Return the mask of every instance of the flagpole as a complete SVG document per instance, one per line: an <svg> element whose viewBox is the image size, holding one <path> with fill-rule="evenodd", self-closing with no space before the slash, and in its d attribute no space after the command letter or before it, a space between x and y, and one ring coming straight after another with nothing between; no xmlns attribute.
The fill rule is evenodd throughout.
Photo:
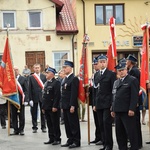
<svg viewBox="0 0 150 150"><path fill-rule="evenodd" d="M146 30L147 42L146 48L147 50L147 63L148 67L147 65L148 69L148 78L149 76L149 27L148 29L149 24L147 21L146 25L147 24ZM149 133L150 131L150 92L148 88L148 101L149 115ZM148 84L149 84L149 83L148 82Z"/></svg>
<svg viewBox="0 0 150 150"><path fill-rule="evenodd" d="M90 113L89 100L89 96L86 95L87 105L87 116L88 130L88 145L90 145ZM87 55L88 57L87 52L87 46L89 42L89 37L86 33L84 39L84 44L83 42L85 51L86 58L86 62L85 62L87 65ZM88 93L89 93L89 86L86 86L85 92Z"/></svg>
<svg viewBox="0 0 150 150"><path fill-rule="evenodd" d="M88 125L88 145L90 145L90 109L89 109L89 97L87 96L87 93L89 93L89 87L87 86L84 89L86 94L86 102L87 102L87 125ZM87 58L87 44L89 43L86 41L86 39L84 40L84 42L83 42L84 51ZM86 59L86 60L88 60ZM85 37L86 38L86 37ZM85 59L85 58L84 58ZM87 63L87 62L86 63Z"/></svg>
<svg viewBox="0 0 150 150"><path fill-rule="evenodd" d="M90 145L90 114L89 101L89 96L86 95L87 107L87 116L88 130L88 145ZM86 55L86 58L87 56L87 44L88 44L86 40L84 44L85 47L84 47ZM85 92L88 93L89 93L89 86L86 86ZM86 61L87 61L87 57L86 59ZM86 63L87 63L87 62L86 62Z"/></svg>
<svg viewBox="0 0 150 150"><path fill-rule="evenodd" d="M10 101L8 101L8 109L7 107L8 111L8 136L10 136ZM9 36L9 30L10 24L7 24L7 39Z"/></svg>

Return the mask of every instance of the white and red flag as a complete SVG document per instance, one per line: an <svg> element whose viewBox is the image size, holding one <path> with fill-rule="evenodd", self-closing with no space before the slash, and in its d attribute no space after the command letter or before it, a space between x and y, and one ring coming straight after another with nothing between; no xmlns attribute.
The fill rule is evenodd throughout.
<svg viewBox="0 0 150 150"><path fill-rule="evenodd" d="M89 81L88 76L88 71L87 56L87 52L88 54L87 49L87 45L89 41L89 38L87 34L84 36L83 42L82 53L80 61L80 65L79 76L79 90L78 99L83 103L87 102L86 101L86 96L85 87L88 86L89 82L88 79Z"/></svg>

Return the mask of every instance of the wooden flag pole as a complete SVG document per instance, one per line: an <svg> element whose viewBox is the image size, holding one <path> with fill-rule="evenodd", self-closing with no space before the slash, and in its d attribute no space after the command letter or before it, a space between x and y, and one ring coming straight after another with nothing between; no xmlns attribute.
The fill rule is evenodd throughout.
<svg viewBox="0 0 150 150"><path fill-rule="evenodd" d="M8 100L8 109L7 107L8 111L8 136L10 136L10 102ZM7 24L7 38L9 35L9 30L10 24Z"/></svg>
<svg viewBox="0 0 150 150"><path fill-rule="evenodd" d="M88 145L90 145L90 113L89 100L89 94L87 97L87 119L88 123L87 121L88 125ZM88 87L87 86L86 93L89 93L88 89L90 88Z"/></svg>

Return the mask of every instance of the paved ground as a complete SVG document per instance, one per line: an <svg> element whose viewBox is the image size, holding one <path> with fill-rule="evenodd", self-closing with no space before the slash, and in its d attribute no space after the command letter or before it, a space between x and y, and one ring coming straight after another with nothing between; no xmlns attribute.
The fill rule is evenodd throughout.
<svg viewBox="0 0 150 150"><path fill-rule="evenodd" d="M56 150L66 150L69 148L64 148L60 147L60 145L55 146L49 145L44 145L43 142L48 140L48 136L47 133L42 133L39 129L37 133L32 133L32 131L31 126L32 128L31 121L30 110L28 106L26 108L26 120L25 135L23 136L18 135L16 136L8 136L7 129L1 129L0 127L0 150L47 150L51 149ZM74 150L78 149L79 150L98 150L102 147L94 145L88 145L88 141L87 126L87 122L81 122L81 134L82 138L81 143L81 147L79 148L74 149ZM150 145L145 144L145 141L150 141L150 138L149 129L147 125L142 125L143 142L143 146L142 150L150 150ZM92 113L90 113L90 124L91 136L91 140L95 139L94 138L94 127ZM66 141L66 137L63 124L62 126L61 124L62 139L62 143L65 143ZM114 150L118 150L117 145L115 137L114 128L116 127L113 127L114 146ZM148 121L148 112L146 116L146 121ZM13 132L12 128L11 131L12 132Z"/></svg>

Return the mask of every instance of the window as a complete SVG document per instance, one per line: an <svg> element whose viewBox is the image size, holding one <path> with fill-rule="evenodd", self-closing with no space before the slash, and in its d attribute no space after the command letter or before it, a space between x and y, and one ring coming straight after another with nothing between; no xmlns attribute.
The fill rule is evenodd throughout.
<svg viewBox="0 0 150 150"><path fill-rule="evenodd" d="M13 11L3 11L2 14L2 28L5 29L6 29L8 24L11 26L8 28L12 29L10 28L15 29L16 27L16 13Z"/></svg>
<svg viewBox="0 0 150 150"><path fill-rule="evenodd" d="M2 54L0 54L0 64L1 66L2 58Z"/></svg>
<svg viewBox="0 0 150 150"><path fill-rule="evenodd" d="M65 60L68 60L68 54L69 56L68 52L54 52L54 68L55 68L57 72L62 68L62 64L63 65Z"/></svg>
<svg viewBox="0 0 150 150"><path fill-rule="evenodd" d="M41 11L31 11L29 12L28 13L29 17L28 18L29 21L28 26L29 29L41 29L42 27L42 18Z"/></svg>
<svg viewBox="0 0 150 150"><path fill-rule="evenodd" d="M105 25L108 24L109 24L109 19L113 16L116 20L116 24L123 24L124 22L124 5L122 4L115 4L111 5L110 3L110 5L106 4L107 5L95 5L95 21L96 25L101 24Z"/></svg>
<svg viewBox="0 0 150 150"><path fill-rule="evenodd" d="M62 66L63 65L65 60L68 60L69 56L68 52L55 52L53 53L54 59L54 67L58 73L59 70L61 70Z"/></svg>

